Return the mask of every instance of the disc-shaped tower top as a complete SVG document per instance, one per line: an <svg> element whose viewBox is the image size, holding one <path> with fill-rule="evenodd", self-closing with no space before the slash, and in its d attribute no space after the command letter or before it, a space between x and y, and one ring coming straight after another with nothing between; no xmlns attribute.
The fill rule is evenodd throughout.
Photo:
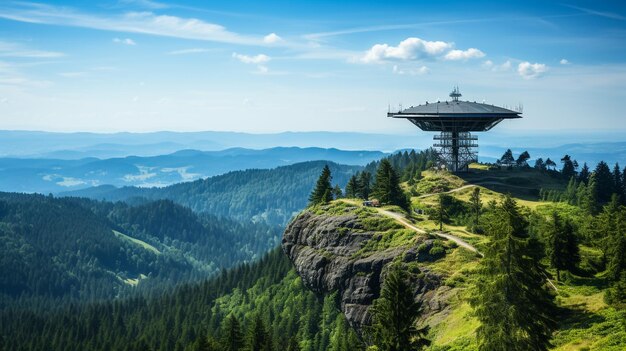
<svg viewBox="0 0 626 351"><path fill-rule="evenodd" d="M488 104L459 100L462 95L456 86L450 95L451 101L441 101L414 106L397 112L388 112L387 117L407 119L424 131L433 131L441 133L434 137L435 141L434 147L438 149L441 165L454 172L467 170L470 163L477 161L477 137L470 132L482 132L490 130L504 119L513 119L522 118L520 112Z"/></svg>
<svg viewBox="0 0 626 351"><path fill-rule="evenodd" d="M415 106L396 112L389 112L386 116L396 118L403 118L407 119L425 131L446 131L469 132L488 131L503 120L508 119L522 118L519 112L496 106L487 104L467 101L460 101L457 99L461 96L457 87L450 95L453 101L439 101L435 103L426 103L421 105Z"/></svg>

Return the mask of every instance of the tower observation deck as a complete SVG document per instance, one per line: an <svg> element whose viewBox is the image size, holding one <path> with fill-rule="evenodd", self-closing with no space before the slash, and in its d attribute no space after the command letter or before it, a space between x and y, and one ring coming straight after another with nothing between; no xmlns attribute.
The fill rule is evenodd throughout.
<svg viewBox="0 0 626 351"><path fill-rule="evenodd" d="M387 117L407 119L424 131L440 132L434 138L435 142L433 146L437 149L440 160L451 172L467 171L470 163L477 161L477 136L470 134L474 132L483 132L488 131L505 119L511 119L522 118L521 111L515 111L492 105L458 100L462 96L457 86L450 94L451 101L440 101L411 107L394 113L388 112Z"/></svg>

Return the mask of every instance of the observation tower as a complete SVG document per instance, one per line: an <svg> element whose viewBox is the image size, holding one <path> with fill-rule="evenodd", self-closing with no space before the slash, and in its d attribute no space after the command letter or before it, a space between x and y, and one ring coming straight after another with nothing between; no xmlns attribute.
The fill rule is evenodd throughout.
<svg viewBox="0 0 626 351"><path fill-rule="evenodd" d="M435 141L433 146L437 149L440 160L450 171L455 172L467 171L470 163L477 162L477 137L471 133L488 131L505 119L512 119L521 118L521 107L516 111L488 104L458 100L462 95L456 86L450 94L451 101L438 101L434 103L427 102L421 105L411 107L394 113L388 112L387 117L407 119L424 131L440 132L433 137Z"/></svg>

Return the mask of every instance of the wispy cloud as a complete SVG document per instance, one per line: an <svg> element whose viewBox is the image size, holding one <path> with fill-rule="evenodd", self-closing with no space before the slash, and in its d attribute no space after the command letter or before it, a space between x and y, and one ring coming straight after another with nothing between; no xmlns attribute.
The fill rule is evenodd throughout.
<svg viewBox="0 0 626 351"><path fill-rule="evenodd" d="M398 66L399 65L394 65L392 71L394 74L403 75L414 75L412 76L418 75L422 75L426 74L430 72L429 68L425 66L422 66L416 69L403 69Z"/></svg>
<svg viewBox="0 0 626 351"><path fill-rule="evenodd" d="M562 65L567 65L571 63L566 59L564 58L562 59L558 62Z"/></svg>
<svg viewBox="0 0 626 351"><path fill-rule="evenodd" d="M272 59L270 57L264 54L260 54L253 56L245 55L234 52L231 57L236 58L236 59L243 63L250 64L263 64L268 62Z"/></svg>
<svg viewBox="0 0 626 351"><path fill-rule="evenodd" d="M118 3L120 5L132 5L144 8L151 9L164 9L170 7L167 4L149 0L119 0Z"/></svg>
<svg viewBox="0 0 626 351"><path fill-rule="evenodd" d="M96 15L77 11L73 9L42 4L22 3L14 3L14 6L0 6L0 18L23 22L86 28L110 31L145 34L188 39L222 42L246 45L258 45L263 46L269 44L263 39L269 36L244 35L230 31L221 25L194 18L186 18L168 15L160 15L150 12L129 12L118 15ZM270 40L278 39L270 34Z"/></svg>
<svg viewBox="0 0 626 351"><path fill-rule="evenodd" d="M532 63L525 61L518 64L518 73L522 78L527 79L532 79L537 78L541 76L546 72L547 72L548 68L545 64L536 63Z"/></svg>
<svg viewBox="0 0 626 351"><path fill-rule="evenodd" d="M56 58L65 56L65 53L50 51L34 50L26 48L21 45L15 43L5 42L0 41L0 57L9 57L32 58Z"/></svg>
<svg viewBox="0 0 626 351"><path fill-rule="evenodd" d="M125 39L118 38L114 38L113 41L115 43L127 45L132 46L136 45L136 42L133 40L129 38L123 38Z"/></svg>
<svg viewBox="0 0 626 351"><path fill-rule="evenodd" d="M169 55L183 55L192 54L203 53L213 51L213 50L206 48L192 48L188 49L176 50L166 53Z"/></svg>
<svg viewBox="0 0 626 351"><path fill-rule="evenodd" d="M612 12L600 11L583 7L568 4L564 4L564 6L566 6L570 8L575 9L588 14L617 20L622 20L620 21L626 20L626 16L616 13Z"/></svg>
<svg viewBox="0 0 626 351"><path fill-rule="evenodd" d="M487 60L483 62L482 67L488 69L489 69L494 72L503 72L508 71L512 68L512 64L511 60L507 60L501 64L496 64L490 60Z"/></svg>
<svg viewBox="0 0 626 351"><path fill-rule="evenodd" d="M392 61L417 61L429 59L460 60L466 60L472 58L478 58L486 56L482 51L472 48L465 50L460 50L454 49L454 43L441 41L429 41L419 38L411 37L402 41L396 46L392 46L388 44L377 44L373 46L363 55L356 61L364 63L382 63Z"/></svg>

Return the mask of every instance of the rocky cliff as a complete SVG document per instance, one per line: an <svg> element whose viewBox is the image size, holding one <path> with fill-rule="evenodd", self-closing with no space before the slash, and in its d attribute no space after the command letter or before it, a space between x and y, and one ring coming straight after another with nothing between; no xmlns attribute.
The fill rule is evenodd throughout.
<svg viewBox="0 0 626 351"><path fill-rule="evenodd" d="M319 295L324 295L337 292L340 299L340 307L350 324L359 332L370 322L369 306L379 295L386 268L391 262L396 261L402 264L411 272L415 290L415 298L423 301L423 320L446 307L446 293L450 288L442 285L442 276L430 269L426 263L434 261L444 256L446 249L439 240L434 240L427 235L421 235L403 227L392 219L385 217L374 210L337 202L330 205L315 207L299 214L288 226L283 236L282 247L295 266L307 287Z"/></svg>

